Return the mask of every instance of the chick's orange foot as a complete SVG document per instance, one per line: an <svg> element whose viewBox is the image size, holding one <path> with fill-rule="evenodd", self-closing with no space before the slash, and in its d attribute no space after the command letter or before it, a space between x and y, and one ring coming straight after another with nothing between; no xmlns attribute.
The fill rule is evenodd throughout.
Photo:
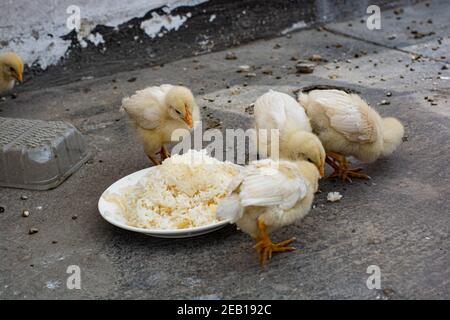
<svg viewBox="0 0 450 320"><path fill-rule="evenodd" d="M344 168L346 169L341 168L337 168L334 172L330 177L337 177L341 179L345 182L352 182L351 178L370 179L372 179L368 175L362 172L362 168L356 168L352 169Z"/></svg>
<svg viewBox="0 0 450 320"><path fill-rule="evenodd" d="M161 164L162 163L158 160L154 158L154 156L147 155L149 159L152 163L153 165L157 166Z"/></svg>
<svg viewBox="0 0 450 320"><path fill-rule="evenodd" d="M263 265L269 260L272 258L272 253L275 252L286 252L293 251L296 249L293 247L287 246L294 241L295 241L295 237L278 243L274 243L269 239L263 239L258 242L255 246L255 248L259 255L261 265Z"/></svg>
<svg viewBox="0 0 450 320"><path fill-rule="evenodd" d="M327 152L327 156L326 161L334 170L333 174L329 177L337 177L341 179L345 182L352 182L351 178L372 179L368 175L362 172L362 168L351 168L353 169L348 168L348 162L345 156L338 153L332 152Z"/></svg>
<svg viewBox="0 0 450 320"><path fill-rule="evenodd" d="M272 258L272 252L287 252L295 250L295 248L288 246L291 243L296 240L293 238L277 243L273 243L268 235L266 226L264 222L260 219L258 219L257 223L260 235L256 240L257 243L254 247L259 255L261 265L263 265Z"/></svg>
<svg viewBox="0 0 450 320"><path fill-rule="evenodd" d="M161 159L162 161L170 157L171 155L169 151L168 151L166 146L162 146L161 151L160 149Z"/></svg>

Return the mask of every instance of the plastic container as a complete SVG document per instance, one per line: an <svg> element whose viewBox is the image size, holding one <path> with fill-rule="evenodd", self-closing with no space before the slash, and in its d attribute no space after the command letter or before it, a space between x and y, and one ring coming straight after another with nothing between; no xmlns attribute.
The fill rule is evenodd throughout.
<svg viewBox="0 0 450 320"><path fill-rule="evenodd" d="M0 187L7 187L40 190L48 190L56 187L77 170L89 159L90 155L86 141L80 132L71 124L60 121L49 121L0 118Z"/></svg>

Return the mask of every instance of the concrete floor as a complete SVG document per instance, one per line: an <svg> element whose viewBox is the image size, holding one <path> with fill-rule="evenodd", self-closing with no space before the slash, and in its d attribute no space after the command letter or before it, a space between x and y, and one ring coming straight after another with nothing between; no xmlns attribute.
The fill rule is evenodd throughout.
<svg viewBox="0 0 450 320"><path fill-rule="evenodd" d="M450 199L449 185L450 127L450 72L444 68L450 61L450 23L448 19L450 4L446 1L433 1L429 7L424 3L405 9L399 21L391 10L383 13L382 30L370 31L358 20L327 25L321 30L306 30L270 40L259 41L232 49L238 55L238 60L226 60L224 51L173 62L158 68L150 68L47 88L43 82L39 89L20 93L17 98L0 102L0 116L70 121L86 135L94 153L94 158L58 188L50 191L38 192L0 188L0 204L5 210L0 213L0 299L172 298L209 299L249 298L260 299L450 299L449 217ZM97 201L104 189L121 177L148 166L146 158L119 111L121 98L145 86L163 83L183 83L195 91L208 127L249 127L252 118L245 110L255 97L269 88L286 91L313 84L331 84L356 89L383 115L397 116L405 125L407 138L395 155L364 167L373 179L346 184L332 179L321 180L321 193L316 196L315 207L304 220L274 234L275 239L297 236L296 252L276 255L267 266L260 268L249 237L230 226L207 236L182 240L164 240L124 231L106 223L97 212ZM329 61L318 64L313 74L298 76L292 57L305 58L317 53ZM67 268L70 264L81 267L81 290L70 290L66 288ZM366 285L369 265L378 265L381 271L381 289L369 290ZM242 64L254 65L256 77L246 78L235 70ZM336 203L326 202L326 193L339 190L344 199ZM423 33L436 32L415 40L413 30ZM31 210L28 219L20 215L24 209ZM38 228L39 233L28 235L30 227ZM425 100L426 96L433 98L437 106ZM424 55L419 61L411 58L416 54ZM240 87L240 94L232 95L236 87ZM390 101L390 105L379 105L382 100ZM272 76L261 72L272 69ZM20 200L21 195L27 195L29 200Z"/></svg>

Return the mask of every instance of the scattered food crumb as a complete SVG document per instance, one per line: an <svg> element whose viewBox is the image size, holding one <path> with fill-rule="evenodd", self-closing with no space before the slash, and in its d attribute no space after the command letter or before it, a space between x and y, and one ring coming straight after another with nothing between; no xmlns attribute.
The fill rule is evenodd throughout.
<svg viewBox="0 0 450 320"><path fill-rule="evenodd" d="M343 196L338 192L329 192L327 196L327 201L331 202L335 202L341 200L341 199Z"/></svg>
<svg viewBox="0 0 450 320"><path fill-rule="evenodd" d="M245 112L248 114L253 115L254 113L254 104L252 104L250 105L245 108Z"/></svg>
<svg viewBox="0 0 450 320"><path fill-rule="evenodd" d="M249 72L251 69L252 68L248 65L241 65L240 67L239 65L237 72L241 73L245 72Z"/></svg>
<svg viewBox="0 0 450 320"><path fill-rule="evenodd" d="M215 99L204 96L203 98L202 96L202 99L207 101L210 102L214 102L215 100Z"/></svg>
<svg viewBox="0 0 450 320"><path fill-rule="evenodd" d="M24 217L29 217L30 213L30 211L28 210L23 210L22 215Z"/></svg>
<svg viewBox="0 0 450 320"><path fill-rule="evenodd" d="M21 195L20 199L23 200L27 200L28 198L29 197L25 195Z"/></svg>
<svg viewBox="0 0 450 320"><path fill-rule="evenodd" d="M131 83L136 81L138 79L135 77L133 77L127 80L127 81Z"/></svg>
<svg viewBox="0 0 450 320"><path fill-rule="evenodd" d="M314 54L308 58L310 59L308 60L315 62L326 62L327 60L322 58L322 56L318 54Z"/></svg>
<svg viewBox="0 0 450 320"><path fill-rule="evenodd" d="M334 80L338 78L338 75L334 73L333 73L328 76L330 80L331 79Z"/></svg>
<svg viewBox="0 0 450 320"><path fill-rule="evenodd" d="M301 61L296 64L296 68L298 73L305 73L303 74L313 73L315 66L315 65L316 64L303 61Z"/></svg>
<svg viewBox="0 0 450 320"><path fill-rule="evenodd" d="M38 233L38 229L36 228L30 228L28 233L31 235L34 234Z"/></svg>
<svg viewBox="0 0 450 320"><path fill-rule="evenodd" d="M230 51L229 53L228 51L225 57L226 60L236 60L238 58L236 54L235 53Z"/></svg>

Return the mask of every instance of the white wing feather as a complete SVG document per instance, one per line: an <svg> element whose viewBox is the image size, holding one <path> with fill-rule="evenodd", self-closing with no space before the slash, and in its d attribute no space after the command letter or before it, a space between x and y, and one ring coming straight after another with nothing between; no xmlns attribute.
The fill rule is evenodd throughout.
<svg viewBox="0 0 450 320"><path fill-rule="evenodd" d="M312 100L320 104L329 118L331 127L346 137L348 140L358 142L372 142L376 139L375 126L368 115L369 107L358 95L350 95L342 91L336 90L317 90L310 93Z"/></svg>
<svg viewBox="0 0 450 320"><path fill-rule="evenodd" d="M288 176L277 168L272 160L264 160L258 162L258 166L254 165L250 166L240 187L240 194L241 204L244 206L279 206L283 209L287 209L291 208L302 198L306 195L308 190L307 183L300 174L296 174L294 170L288 167L283 168L288 171L291 170L291 174ZM278 164L281 166L284 164Z"/></svg>
<svg viewBox="0 0 450 320"><path fill-rule="evenodd" d="M244 207L241 204L240 199L238 194L234 193L219 201L217 208L217 213L216 213L218 217L225 220L229 220L233 223L240 219L243 215L244 211Z"/></svg>
<svg viewBox="0 0 450 320"><path fill-rule="evenodd" d="M130 118L135 121L137 125L145 129L153 129L157 127L162 116L162 105L164 102L166 94L173 86L171 85L163 85L161 86L156 86L137 91L135 94L122 100L122 109L127 113Z"/></svg>
<svg viewBox="0 0 450 320"><path fill-rule="evenodd" d="M239 173L231 181L229 185L226 189L228 195L223 199L219 201L217 208L217 216L222 219L229 219L232 223L240 219L244 213L244 209L240 201L239 195L235 192L239 187L243 180L245 168L237 165L235 167L239 169Z"/></svg>
<svg viewBox="0 0 450 320"><path fill-rule="evenodd" d="M311 128L309 118L308 118L304 109L294 98L287 94L271 90L258 98L255 103L255 121L257 129L280 129L280 133L282 136L284 132L292 133L294 131L301 130L311 132Z"/></svg>
<svg viewBox="0 0 450 320"><path fill-rule="evenodd" d="M283 127L283 126L286 121L286 115L283 100L278 97L277 93L271 90L260 97L256 100L254 107L254 113L256 125L258 129L275 129Z"/></svg>

